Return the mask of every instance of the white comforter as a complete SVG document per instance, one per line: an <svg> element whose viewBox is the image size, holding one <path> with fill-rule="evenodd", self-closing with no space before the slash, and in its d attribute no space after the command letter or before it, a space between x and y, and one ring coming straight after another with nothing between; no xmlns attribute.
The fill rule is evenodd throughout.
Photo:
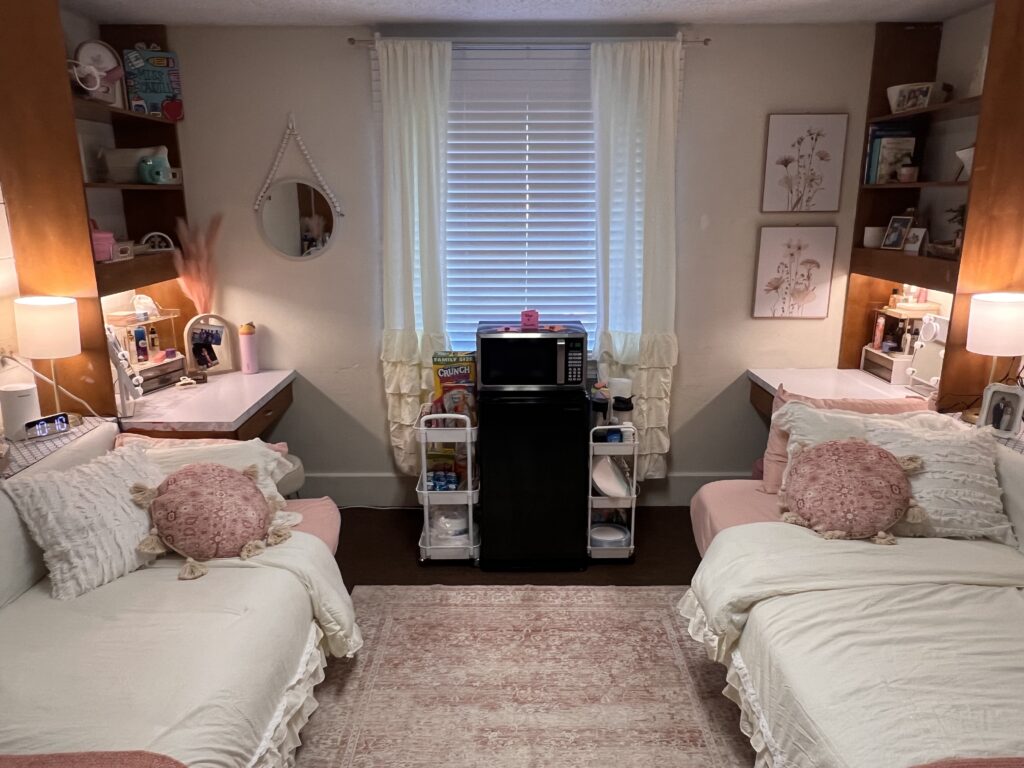
<svg viewBox="0 0 1024 768"><path fill-rule="evenodd" d="M940 539L901 539L895 547L848 541L826 541L805 529L782 523L759 523L728 528L714 539L679 610L690 620L690 633L706 645L711 656L729 666L729 680L744 711L745 728L758 752L758 766L899 768L951 757L1024 755L1024 556L1014 548L993 542Z"/></svg>
<svg viewBox="0 0 1024 768"><path fill-rule="evenodd" d="M181 560L171 556L71 601L50 599L47 579L0 612L0 754L106 750L147 750L171 756L190 766L248 766L268 747L288 689L299 679L310 662L312 622L319 624L327 651L336 656L351 655L362 645L351 602L331 553L318 538L296 531L291 539L246 562L237 559L210 561L210 573L195 581L177 581Z"/></svg>

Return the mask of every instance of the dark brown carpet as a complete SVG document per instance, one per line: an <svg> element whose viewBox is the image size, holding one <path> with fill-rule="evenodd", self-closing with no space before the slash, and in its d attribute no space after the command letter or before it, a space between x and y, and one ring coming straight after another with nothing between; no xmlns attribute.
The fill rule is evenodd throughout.
<svg viewBox="0 0 1024 768"><path fill-rule="evenodd" d="M699 560L690 525L689 510L685 507L644 507L637 510L635 559L630 563L598 562L579 572L485 572L469 564L419 563L417 543L422 523L421 508L394 509L342 508L341 536L338 559L346 585L351 590L358 585L543 585L644 586L689 584Z"/></svg>

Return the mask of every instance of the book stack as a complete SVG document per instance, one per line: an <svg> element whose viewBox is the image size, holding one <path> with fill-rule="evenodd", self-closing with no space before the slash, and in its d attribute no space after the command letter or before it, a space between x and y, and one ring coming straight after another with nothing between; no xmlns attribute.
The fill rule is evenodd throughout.
<svg viewBox="0 0 1024 768"><path fill-rule="evenodd" d="M903 124L892 124L888 125L874 125L869 128L864 177L864 184L878 184L897 183L898 169L904 164L915 165L914 156L916 145L916 139L910 126Z"/></svg>

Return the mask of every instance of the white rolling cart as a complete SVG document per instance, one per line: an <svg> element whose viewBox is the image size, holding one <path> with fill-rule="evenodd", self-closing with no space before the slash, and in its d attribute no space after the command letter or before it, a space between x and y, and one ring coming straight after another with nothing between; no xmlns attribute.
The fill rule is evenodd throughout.
<svg viewBox="0 0 1024 768"><path fill-rule="evenodd" d="M417 490L418 497L424 511L422 532L419 541L420 560L472 560L476 565L479 561L480 545L479 531L474 519L475 506L479 501L479 482L476 475L474 449L477 438L477 428L471 425L470 417L457 414L432 414L422 416L417 427L417 436L420 447L421 470ZM433 490L431 480L428 474L428 445L445 444L464 445L466 452L466 479L464 488L457 490ZM441 537L431 530L431 508L440 506L461 507L466 508L467 532L464 536Z"/></svg>
<svg viewBox="0 0 1024 768"><path fill-rule="evenodd" d="M637 430L633 425L597 426L591 430L589 452L587 550L590 559L627 559L633 556L635 548L635 516L637 493L636 471L639 449ZM605 456L614 462L620 456L628 461L628 477L625 484L626 495L604 495L597 492L594 486L595 469ZM628 524L623 525L629 532L624 539L602 543L595 539L594 526L609 527L605 522L595 522L595 510L613 510L627 510ZM623 438L623 442L597 442L594 437L602 434L607 438L608 432L618 430Z"/></svg>

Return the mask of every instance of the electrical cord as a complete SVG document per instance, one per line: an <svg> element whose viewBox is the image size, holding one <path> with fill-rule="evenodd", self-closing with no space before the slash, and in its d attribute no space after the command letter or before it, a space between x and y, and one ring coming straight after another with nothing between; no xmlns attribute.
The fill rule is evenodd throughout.
<svg viewBox="0 0 1024 768"><path fill-rule="evenodd" d="M69 391L62 386L12 355L4 354L0 356L0 365L4 362L11 362L23 368L28 371L37 378L53 386L56 386L57 390L71 399L83 405L89 412L94 417L107 421L116 422L120 426L120 419L117 417L107 417L99 415L88 402Z"/></svg>

